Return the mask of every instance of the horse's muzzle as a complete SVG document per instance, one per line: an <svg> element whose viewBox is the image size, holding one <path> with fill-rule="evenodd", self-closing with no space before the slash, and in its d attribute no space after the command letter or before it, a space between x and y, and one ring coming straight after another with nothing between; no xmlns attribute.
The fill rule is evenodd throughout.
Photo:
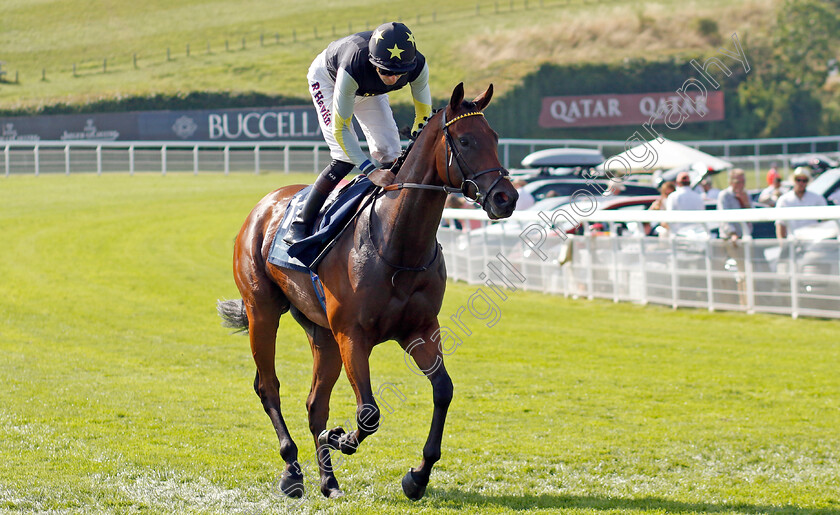
<svg viewBox="0 0 840 515"><path fill-rule="evenodd" d="M491 193L485 205L485 209L488 214L489 218L495 220L509 217L514 211L519 195L508 180L504 180L496 190Z"/></svg>

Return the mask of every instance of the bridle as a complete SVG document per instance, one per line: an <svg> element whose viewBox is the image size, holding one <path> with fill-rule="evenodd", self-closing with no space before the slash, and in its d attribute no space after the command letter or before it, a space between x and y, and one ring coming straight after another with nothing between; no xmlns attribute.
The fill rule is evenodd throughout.
<svg viewBox="0 0 840 515"><path fill-rule="evenodd" d="M385 191L392 191L402 189L420 189L439 190L448 193L461 192L466 199L479 204L483 209L493 190L501 180L508 176L509 172L504 167L497 167L475 172L467 163L455 145L454 140L449 130L450 126L460 120L472 116L485 116L482 111L472 111L458 116L447 122L446 117L446 108L443 109L441 127L444 137L446 175L449 184L453 184L451 170L454 159L461 177L461 187L431 185L411 183L398 183L390 185L384 188ZM479 187L475 180L480 177L491 172L496 172L500 174L491 185L486 194L482 195ZM404 159L413 144L413 140L401 157ZM474 189L475 195L471 196L470 189ZM465 173L465 169L469 174Z"/></svg>
<svg viewBox="0 0 840 515"><path fill-rule="evenodd" d="M452 158L454 158L461 176L461 185L460 190L464 197L480 205L483 209L493 190L501 180L508 176L509 172L504 167L496 167L476 172L468 165L455 145L453 138L449 130L449 126L462 119L472 116L485 116L482 111L473 111L458 116L447 122L445 108L442 115L442 129L445 140L445 156L447 179L451 185L453 182L450 172L452 164ZM498 176L488 189L486 195L482 195L479 187L475 180L483 175L498 171ZM475 189L475 196L473 197L469 194L470 185ZM465 174L465 168L470 174Z"/></svg>

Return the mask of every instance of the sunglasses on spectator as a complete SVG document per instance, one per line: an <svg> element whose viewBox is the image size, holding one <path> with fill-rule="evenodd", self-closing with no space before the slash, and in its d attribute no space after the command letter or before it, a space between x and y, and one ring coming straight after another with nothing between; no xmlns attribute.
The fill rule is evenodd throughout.
<svg viewBox="0 0 840 515"><path fill-rule="evenodd" d="M399 77L400 76L405 75L405 72L394 72L380 68L378 68L378 73L383 76L395 76Z"/></svg>
<svg viewBox="0 0 840 515"><path fill-rule="evenodd" d="M796 178L795 181L798 182L806 183L810 181L806 178L802 177L800 178Z"/></svg>

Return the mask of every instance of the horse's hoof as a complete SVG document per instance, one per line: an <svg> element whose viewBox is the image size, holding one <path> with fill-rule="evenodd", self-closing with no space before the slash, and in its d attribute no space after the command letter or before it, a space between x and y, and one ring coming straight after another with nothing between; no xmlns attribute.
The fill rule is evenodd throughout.
<svg viewBox="0 0 840 515"><path fill-rule="evenodd" d="M343 454L347 455L351 455L355 453L359 445L352 436L352 433L347 433L340 436L338 440L339 445L339 449Z"/></svg>
<svg viewBox="0 0 840 515"><path fill-rule="evenodd" d="M304 495L303 476L297 477L285 471L281 477L279 485L282 493L291 498L300 498Z"/></svg>
<svg viewBox="0 0 840 515"><path fill-rule="evenodd" d="M326 482L322 482L321 487L321 491L324 496L331 499L339 498L344 496L344 492L340 488L336 479L333 477L327 480Z"/></svg>
<svg viewBox="0 0 840 515"><path fill-rule="evenodd" d="M409 499L415 501L421 499L425 493L426 485L419 485L414 478L413 473L413 469L410 469L402 480L402 487L405 494Z"/></svg>
<svg viewBox="0 0 840 515"><path fill-rule="evenodd" d="M344 493L341 489L335 488L336 489L331 489L326 491L322 491L325 497L332 499L334 499L344 497Z"/></svg>
<svg viewBox="0 0 840 515"><path fill-rule="evenodd" d="M321 446L327 446L333 449L339 449L340 445L339 442L339 438L346 433L343 428L339 427L330 430L324 430L319 434L318 439L318 444Z"/></svg>

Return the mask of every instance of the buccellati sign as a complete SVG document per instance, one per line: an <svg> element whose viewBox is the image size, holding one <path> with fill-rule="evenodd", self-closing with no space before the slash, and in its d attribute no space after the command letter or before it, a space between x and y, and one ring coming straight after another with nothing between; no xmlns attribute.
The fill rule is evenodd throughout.
<svg viewBox="0 0 840 515"><path fill-rule="evenodd" d="M271 108L222 109L83 114L75 115L50 115L0 118L3 141L44 140L79 141L215 141L219 142L240 141L321 140L321 134L314 106L291 106Z"/></svg>

